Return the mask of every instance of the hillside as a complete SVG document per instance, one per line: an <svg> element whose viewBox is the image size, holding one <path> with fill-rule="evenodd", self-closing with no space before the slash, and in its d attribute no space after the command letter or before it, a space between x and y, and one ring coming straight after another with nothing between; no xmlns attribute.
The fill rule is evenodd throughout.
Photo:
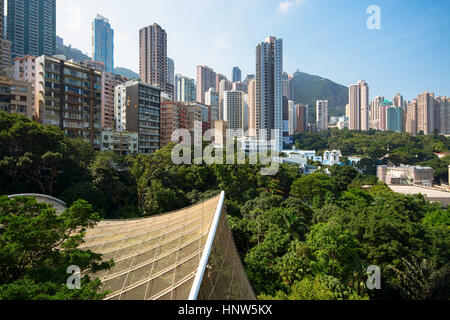
<svg viewBox="0 0 450 320"><path fill-rule="evenodd" d="M345 107L348 102L348 88L332 81L321 77L297 71L294 74L293 86L294 92L294 102L297 104L305 104L310 106L309 111L309 122L315 122L315 112L316 100L329 100L329 117L334 116L341 116L345 115Z"/></svg>
<svg viewBox="0 0 450 320"><path fill-rule="evenodd" d="M129 69L120 67L116 67L114 70L114 73L125 77L129 79L138 79L139 77L139 75L133 71Z"/></svg>
<svg viewBox="0 0 450 320"><path fill-rule="evenodd" d="M79 62L84 62L88 60L91 60L91 57L85 54L81 51L75 48L73 48L69 45L70 46L63 45L62 47L57 45L56 50L56 54L59 55L64 55L69 60L73 59L74 61ZM130 79L135 79L139 78L139 75L131 70L125 68L119 67L118 67L114 69L115 74L121 75Z"/></svg>
<svg viewBox="0 0 450 320"><path fill-rule="evenodd" d="M89 60L91 60L91 57L85 54L81 51L75 48L73 48L69 45L70 46L63 45L62 47L57 45L56 50L56 54L59 55L64 55L69 60L73 59L74 61L79 62L83 62Z"/></svg>

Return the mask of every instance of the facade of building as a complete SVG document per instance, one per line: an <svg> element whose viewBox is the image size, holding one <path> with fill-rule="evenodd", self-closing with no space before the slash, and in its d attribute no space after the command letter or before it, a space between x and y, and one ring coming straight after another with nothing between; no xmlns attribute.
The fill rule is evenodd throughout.
<svg viewBox="0 0 450 320"><path fill-rule="evenodd" d="M210 88L205 94L205 105L209 106L211 110L211 121L216 121L220 120L220 111L219 94L213 89L215 88Z"/></svg>
<svg viewBox="0 0 450 320"><path fill-rule="evenodd" d="M140 46L140 55L139 72L140 78L144 83L155 86L159 86L160 90L170 95L173 95L173 87L167 86L168 71L167 60L167 33L162 27L155 23L155 24L143 28L139 30Z"/></svg>
<svg viewBox="0 0 450 320"><path fill-rule="evenodd" d="M186 129L190 131L192 142L199 143L201 144L201 137L196 136L196 134L203 133L203 128L205 127L203 124L203 110L202 106L198 103L189 103L186 107ZM200 139L195 142L195 138Z"/></svg>
<svg viewBox="0 0 450 320"><path fill-rule="evenodd" d="M171 95L171 100L175 99L175 64L173 59L169 58L167 58L167 78L166 83L168 94Z"/></svg>
<svg viewBox="0 0 450 320"><path fill-rule="evenodd" d="M282 84L283 62L283 40L272 37L268 37L265 42L258 44L256 48L256 109L256 116L261 120L256 130L266 130L264 138L260 132L257 133L259 139L266 140L275 140L274 145L277 151L282 151L283 139L282 135L283 127L283 93Z"/></svg>
<svg viewBox="0 0 450 320"><path fill-rule="evenodd" d="M248 124L250 136L256 137L257 128L259 127L259 121L260 119L255 115L259 114L256 110L256 81L255 79L251 79L248 83L248 99L247 97L248 105Z"/></svg>
<svg viewBox="0 0 450 320"><path fill-rule="evenodd" d="M128 81L128 79L122 76L106 72L102 72L102 108L101 112L102 126L104 128L114 128L116 123L115 124L114 111L114 103L115 87Z"/></svg>
<svg viewBox="0 0 450 320"><path fill-rule="evenodd" d="M369 129L369 89L368 85L365 81L361 80L356 84L349 87L349 113L350 125L349 123L350 130L362 130L364 131Z"/></svg>
<svg viewBox="0 0 450 320"><path fill-rule="evenodd" d="M175 101L183 102L188 103L192 102L196 102L196 89L195 80L184 76L178 73L175 77L175 84L176 92Z"/></svg>
<svg viewBox="0 0 450 320"><path fill-rule="evenodd" d="M238 67L234 67L232 73L232 82L241 82L242 80L242 72L240 68Z"/></svg>
<svg viewBox="0 0 450 320"><path fill-rule="evenodd" d="M435 113L434 94L427 91L419 95L417 100L418 104L418 124L417 131L418 133L423 132L425 135L433 133L435 128Z"/></svg>
<svg viewBox="0 0 450 320"><path fill-rule="evenodd" d="M115 112L116 130L120 132L125 131L138 133L138 154L150 154L156 151L160 148L160 128L161 92L159 88L136 80L132 80L115 87Z"/></svg>
<svg viewBox="0 0 450 320"><path fill-rule="evenodd" d="M102 133L102 138L101 151L111 151L120 156L124 156L136 154L138 153L138 133L134 132L118 132L110 128L103 128Z"/></svg>
<svg viewBox="0 0 450 320"><path fill-rule="evenodd" d="M295 134L295 130L297 126L297 121L296 106L295 106L293 101L291 100L288 101L289 125L289 136L293 136Z"/></svg>
<svg viewBox="0 0 450 320"><path fill-rule="evenodd" d="M20 114L32 119L33 91L32 83L27 81L22 81L8 78L4 76L0 76L0 110L9 113Z"/></svg>
<svg viewBox="0 0 450 320"><path fill-rule="evenodd" d="M165 146L172 141L172 135L175 130L179 129L183 129L187 128L187 123L186 104L179 102L161 102L161 147Z"/></svg>
<svg viewBox="0 0 450 320"><path fill-rule="evenodd" d="M328 100L317 100L316 103L316 125L318 130L320 131L324 131L328 130Z"/></svg>
<svg viewBox="0 0 450 320"><path fill-rule="evenodd" d="M102 76L101 72L86 67L79 64L58 59L44 55L36 58L35 103L36 114L40 122L45 125L51 125L58 126L68 137L79 137L89 142L95 150L100 150L101 138L101 106Z"/></svg>
<svg viewBox="0 0 450 320"><path fill-rule="evenodd" d="M227 80L227 77L226 76L222 74L216 73L216 80L215 87L214 87L217 93L219 90L219 86L222 80Z"/></svg>
<svg viewBox="0 0 450 320"><path fill-rule="evenodd" d="M114 31L111 27L110 23L108 19L98 14L94 20L92 24L92 57L94 61L99 61L104 63L106 72L110 73L114 73Z"/></svg>
<svg viewBox="0 0 450 320"><path fill-rule="evenodd" d="M214 145L220 147L226 147L227 143L227 134L229 129L229 125L228 122L224 121L214 121L213 123L213 127L217 132L217 136L216 134Z"/></svg>
<svg viewBox="0 0 450 320"><path fill-rule="evenodd" d="M230 129L240 129L244 130L245 126L244 121L244 92L240 91L224 91L224 121L228 122Z"/></svg>
<svg viewBox="0 0 450 320"><path fill-rule="evenodd" d="M296 105L296 110L297 124L295 132L297 134L308 132L308 107L310 106L304 105Z"/></svg>
<svg viewBox="0 0 450 320"><path fill-rule="evenodd" d="M32 106L31 111L33 117L36 117L36 112L34 104L35 89L36 67L36 57L27 55L23 57L17 57L14 62L14 79L17 80L31 82L32 84Z"/></svg>
<svg viewBox="0 0 450 320"><path fill-rule="evenodd" d="M198 66L197 69L197 89L196 87L197 92L196 96L197 102L201 103L205 103L205 94L210 88L214 88L216 89L216 74L213 69L207 66Z"/></svg>
<svg viewBox="0 0 450 320"><path fill-rule="evenodd" d="M7 25L7 37L11 44L12 58L21 57L27 55L39 56L44 55L52 56L55 52L56 44L56 0L14 0L8 2L7 14L8 18Z"/></svg>
<svg viewBox="0 0 450 320"><path fill-rule="evenodd" d="M410 135L414 136L418 134L417 127L418 129L418 104L417 99L412 100L414 101L408 103L407 108L406 129L406 133L407 131Z"/></svg>
<svg viewBox="0 0 450 320"><path fill-rule="evenodd" d="M219 89L218 94L219 92L219 104L220 116L220 120L224 120L224 92L233 90L233 86L232 82L226 79L223 79L219 84Z"/></svg>
<svg viewBox="0 0 450 320"><path fill-rule="evenodd" d="M0 39L0 68L6 68L10 66L11 66L12 62L11 43L12 42L6 39Z"/></svg>
<svg viewBox="0 0 450 320"><path fill-rule="evenodd" d="M396 107L392 106L394 107L388 107L386 110L386 121L387 125L386 130L390 131L399 132L403 132L403 108L401 107Z"/></svg>
<svg viewBox="0 0 450 320"><path fill-rule="evenodd" d="M381 104L386 100L383 96L378 96L370 103L369 118L369 126L371 129L380 130L380 108Z"/></svg>
<svg viewBox="0 0 450 320"><path fill-rule="evenodd" d="M433 168L428 167L408 166L402 166L397 167L379 166L377 168L377 176L379 180L389 185L421 185L430 187L433 186L434 176L435 172Z"/></svg>

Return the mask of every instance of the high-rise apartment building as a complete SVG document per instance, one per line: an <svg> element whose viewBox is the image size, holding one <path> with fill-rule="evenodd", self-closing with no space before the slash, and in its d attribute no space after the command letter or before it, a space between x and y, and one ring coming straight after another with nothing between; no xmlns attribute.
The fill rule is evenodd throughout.
<svg viewBox="0 0 450 320"><path fill-rule="evenodd" d="M403 114L403 109L402 107L398 107L392 106L393 107L388 107L386 111L386 118L387 126L386 130L391 131L398 132L402 132L403 130L402 124Z"/></svg>
<svg viewBox="0 0 450 320"><path fill-rule="evenodd" d="M370 103L369 114L369 128L377 130L380 130L380 108L381 104L386 100L383 96L378 96Z"/></svg>
<svg viewBox="0 0 450 320"><path fill-rule="evenodd" d="M100 61L104 63L105 67L105 71L109 73L114 73L114 31L111 27L110 23L108 19L98 14L94 20L92 24L92 57L94 61Z"/></svg>
<svg viewBox="0 0 450 320"><path fill-rule="evenodd" d="M296 129L297 125L297 121L296 106L295 106L293 101L289 99L288 104L289 122L289 136L291 136L295 134Z"/></svg>
<svg viewBox="0 0 450 320"><path fill-rule="evenodd" d="M308 105L297 105L296 108L296 115L297 120L296 132L294 133L299 134L304 133L308 131Z"/></svg>
<svg viewBox="0 0 450 320"><path fill-rule="evenodd" d="M103 128L114 128L116 124L114 115L115 105L115 87L128 81L128 79L122 76L106 72L102 72L102 97L101 122Z"/></svg>
<svg viewBox="0 0 450 320"><path fill-rule="evenodd" d="M184 76L178 73L175 77L175 100L181 102L189 103L192 102L196 102L196 89L195 80Z"/></svg>
<svg viewBox="0 0 450 320"><path fill-rule="evenodd" d="M251 136L255 137L256 135L257 129L259 126L259 118L255 115L260 114L256 112L256 81L255 79L251 79L248 83L248 115L249 121L248 119L249 132Z"/></svg>
<svg viewBox="0 0 450 320"><path fill-rule="evenodd" d="M217 93L219 90L219 86L221 81L226 80L227 80L227 77L226 76L222 74L216 73L216 80L215 89Z"/></svg>
<svg viewBox="0 0 450 320"><path fill-rule="evenodd" d="M136 80L132 80L115 87L115 114L116 128L119 132L124 131L138 133L138 154L150 154L156 151L160 148L160 132L161 92L159 88Z"/></svg>
<svg viewBox="0 0 450 320"><path fill-rule="evenodd" d="M364 131L369 129L369 89L368 85L365 81L361 80L356 84L349 87L349 117L350 121L349 126L350 130L362 130Z"/></svg>
<svg viewBox="0 0 450 320"><path fill-rule="evenodd" d="M36 114L40 122L45 125L51 125L58 126L68 137L80 137L89 142L94 149L100 150L101 138L101 106L102 76L101 72L86 67L76 63L66 61L44 55L36 58L35 101Z"/></svg>
<svg viewBox="0 0 450 320"><path fill-rule="evenodd" d="M260 120L258 130L262 129L267 131L265 137L258 133L259 139L263 139L269 141L276 140L273 144L276 151L281 151L283 147L283 140L282 136L283 126L283 93L282 84L283 62L283 40L272 37L268 37L265 42L258 44L256 48L256 111L256 115Z"/></svg>
<svg viewBox="0 0 450 320"><path fill-rule="evenodd" d="M384 131L389 130L388 127L387 110L393 106L392 102L386 100L382 102L381 101L379 108L379 117L378 130Z"/></svg>
<svg viewBox="0 0 450 320"><path fill-rule="evenodd" d="M435 100L435 105L436 109L435 114L439 114L436 120L436 129L438 129L439 134L447 135L450 134L450 98L445 96L443 97L437 97Z"/></svg>
<svg viewBox="0 0 450 320"><path fill-rule="evenodd" d="M317 130L321 131L325 131L328 130L328 100L317 100L316 103L316 124Z"/></svg>
<svg viewBox="0 0 450 320"><path fill-rule="evenodd" d="M283 77L282 75L283 81L283 96L287 98L289 100L293 100L293 87L292 89L293 81L293 77L286 72L283 72Z"/></svg>
<svg viewBox="0 0 450 320"><path fill-rule="evenodd" d="M245 128L244 117L245 119L244 110L244 92L240 91L224 91L224 121L227 121L230 129L240 129L244 130Z"/></svg>
<svg viewBox="0 0 450 320"><path fill-rule="evenodd" d="M219 121L220 115L220 111L219 94L213 89L215 88L210 88L205 94L205 105L209 106L211 111L211 120L212 122L217 121Z"/></svg>
<svg viewBox="0 0 450 320"><path fill-rule="evenodd" d="M427 91L419 95L417 100L418 102L418 119L417 131L418 133L423 132L425 135L434 133L435 127L435 113L434 94Z"/></svg>
<svg viewBox="0 0 450 320"><path fill-rule="evenodd" d="M140 55L139 74L142 81L147 84L159 87L161 90L169 95L173 95L173 87L167 84L168 75L167 56L167 33L162 27L155 23L153 25L142 28L139 32L140 44Z"/></svg>
<svg viewBox="0 0 450 320"><path fill-rule="evenodd" d="M168 93L172 98L172 100L175 99L175 64L173 59L169 58L167 58L167 76L166 85Z"/></svg>
<svg viewBox="0 0 450 320"><path fill-rule="evenodd" d="M197 69L197 102L202 103L206 102L205 101L205 92L209 90L210 88L214 88L217 89L216 84L216 74L212 68L205 66L198 66ZM220 90L215 90L218 91Z"/></svg>
<svg viewBox="0 0 450 320"><path fill-rule="evenodd" d="M242 80L242 73L240 68L238 67L234 67L232 73L232 82L241 82Z"/></svg>
<svg viewBox="0 0 450 320"><path fill-rule="evenodd" d="M417 128L418 130L418 103L417 99L414 99L413 101L407 104L407 108L406 127L406 132L415 137L418 133Z"/></svg>
<svg viewBox="0 0 450 320"><path fill-rule="evenodd" d="M32 97L32 104L31 111L32 117L36 117L36 112L34 104L35 92L36 65L36 57L28 55L23 57L17 57L14 62L14 80L25 81L32 83L32 91L31 89Z"/></svg>
<svg viewBox="0 0 450 320"><path fill-rule="evenodd" d="M161 147L165 146L172 141L172 135L175 130L179 129L183 129L187 128L186 117L186 104L179 102L168 101L170 102L161 102Z"/></svg>
<svg viewBox="0 0 450 320"><path fill-rule="evenodd" d="M219 92L218 90L219 98L219 107L220 119L218 120L224 120L224 92L233 90L233 86L232 82L226 79L224 79L220 82L219 87Z"/></svg>
<svg viewBox="0 0 450 320"><path fill-rule="evenodd" d="M0 76L0 111L3 111L7 113L11 113L23 115L31 119L32 115L33 91L31 82L18 80L9 78L5 76Z"/></svg>
<svg viewBox="0 0 450 320"><path fill-rule="evenodd" d="M52 56L55 52L56 44L56 0L14 0L8 1L7 16L8 14L7 29L7 37L11 44L12 58L21 57L27 55L31 55L35 56L46 55Z"/></svg>

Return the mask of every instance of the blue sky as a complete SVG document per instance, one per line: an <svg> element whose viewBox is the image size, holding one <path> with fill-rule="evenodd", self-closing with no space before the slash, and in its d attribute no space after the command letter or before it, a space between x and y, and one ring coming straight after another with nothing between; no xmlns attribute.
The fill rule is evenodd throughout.
<svg viewBox="0 0 450 320"><path fill-rule="evenodd" d="M115 64L138 72L138 32L141 27L157 22L168 32L168 55L175 60L176 72L195 78L196 66L205 64L230 77L233 66L240 66L244 75L254 73L255 45L271 35L284 39L284 69L290 73L299 70L321 76L347 86L362 78L369 83L371 100L380 93L390 100L398 91L410 100L426 89L438 95L450 95L450 1L438 0L229 0L57 0L57 34L64 38L65 43L91 54L91 23L97 12L109 18L115 31ZM381 8L381 30L369 30L365 24L369 16L365 11L372 4Z"/></svg>

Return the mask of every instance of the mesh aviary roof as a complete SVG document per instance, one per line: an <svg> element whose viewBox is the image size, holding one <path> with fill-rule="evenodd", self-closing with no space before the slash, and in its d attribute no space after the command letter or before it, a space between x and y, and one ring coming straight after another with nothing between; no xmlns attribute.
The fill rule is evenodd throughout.
<svg viewBox="0 0 450 320"><path fill-rule="evenodd" d="M111 292L106 299L111 300L143 300L170 299L174 300L201 299L224 300L238 299L247 300L256 299L249 283L239 257L226 217L226 211L224 205L224 192L220 196L188 208L163 215L142 219L132 220L102 221L95 228L88 230L82 248L103 254L103 260L114 259L116 265L111 269L94 275L103 281L103 289Z"/></svg>

